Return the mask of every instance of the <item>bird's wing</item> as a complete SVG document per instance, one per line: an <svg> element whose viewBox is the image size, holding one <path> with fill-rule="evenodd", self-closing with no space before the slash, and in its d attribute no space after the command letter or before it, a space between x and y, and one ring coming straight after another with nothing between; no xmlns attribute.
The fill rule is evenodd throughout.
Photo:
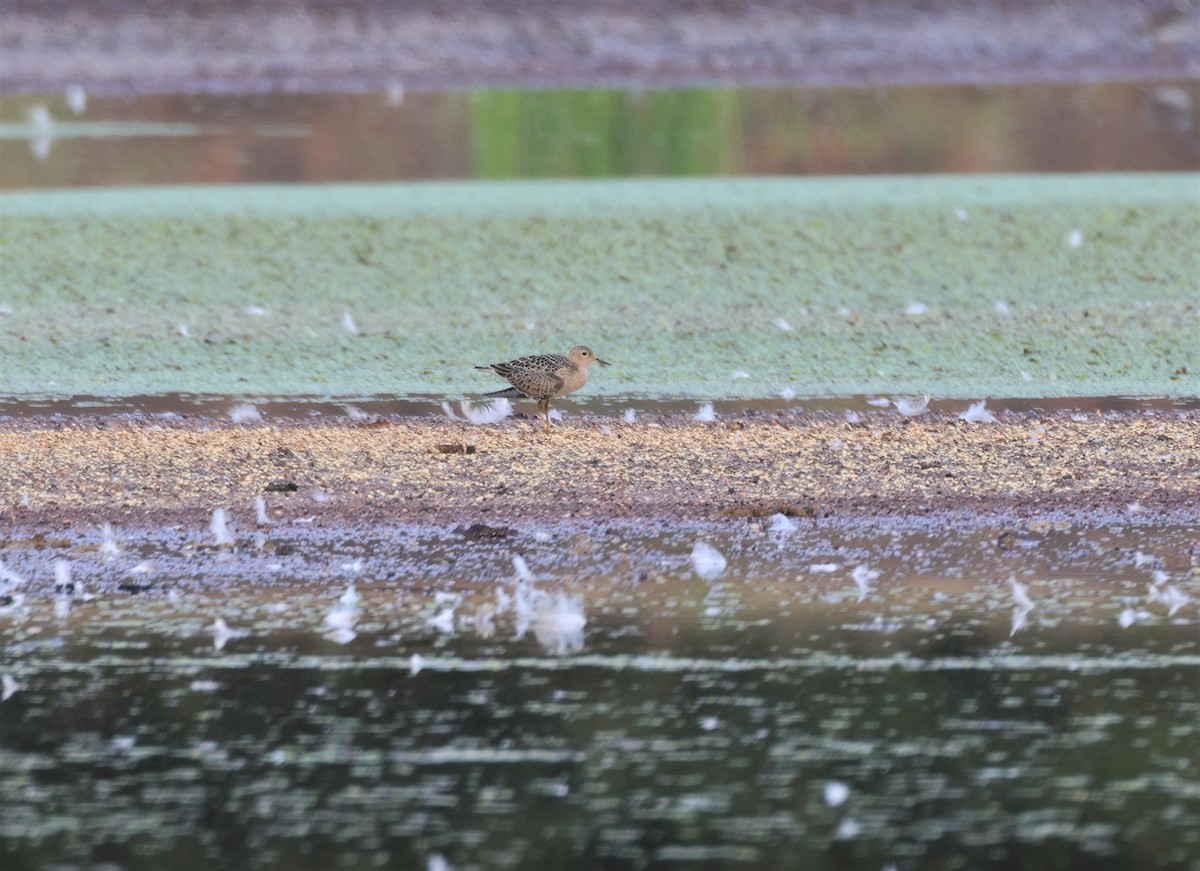
<svg viewBox="0 0 1200 871"><path fill-rule="evenodd" d="M563 379L551 371L541 370L516 371L505 376L515 388L530 397L538 398L554 396L560 393L564 385Z"/></svg>
<svg viewBox="0 0 1200 871"><path fill-rule="evenodd" d="M480 368L490 371L505 378L520 393L533 399L558 395L564 387L564 379L556 373L564 368L574 366L568 357L556 354L542 354L522 357Z"/></svg>
<svg viewBox="0 0 1200 871"><path fill-rule="evenodd" d="M562 355L552 354L522 356L510 361L494 364L487 368L504 377L520 372L554 372L570 364L570 359Z"/></svg>

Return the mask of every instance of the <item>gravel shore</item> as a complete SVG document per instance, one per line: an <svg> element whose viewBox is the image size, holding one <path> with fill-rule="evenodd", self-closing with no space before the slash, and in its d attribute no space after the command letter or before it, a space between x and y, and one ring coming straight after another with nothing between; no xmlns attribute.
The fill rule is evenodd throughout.
<svg viewBox="0 0 1200 871"><path fill-rule="evenodd" d="M254 498L262 495L279 522L313 517L318 524L482 524L492 529L564 523L599 524L609 522L745 524L778 513L834 523L940 518L945 524L986 525L1045 519L1095 524L1200 522L1200 413L1171 412L1156 414L1005 416L997 424L971 424L941 415L908 420L884 413L864 424L759 415L700 424L684 416L647 417L630 424L590 416L573 419L546 437L527 419L511 419L495 427L472 427L446 420L302 421L240 425L206 419L175 421L121 418L7 420L0 427L0 454L6 458L6 473L0 480L0 524L32 534L89 530L105 519L127 529L176 523L206 528L214 507L226 507L242 529L254 527Z"/></svg>

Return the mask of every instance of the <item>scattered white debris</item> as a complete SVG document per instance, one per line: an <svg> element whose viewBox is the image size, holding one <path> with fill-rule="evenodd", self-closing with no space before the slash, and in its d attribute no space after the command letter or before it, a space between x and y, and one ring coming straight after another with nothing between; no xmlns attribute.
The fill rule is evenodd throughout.
<svg viewBox="0 0 1200 871"><path fill-rule="evenodd" d="M256 515L256 521L257 525L262 526L268 525L270 521L267 514L265 498L260 495L255 497L254 503Z"/></svg>
<svg viewBox="0 0 1200 871"><path fill-rule="evenodd" d="M586 623L582 596L568 596L562 592L551 595L538 595L530 613L523 616L532 627L537 641L549 654L558 656L581 651L584 643L583 633Z"/></svg>
<svg viewBox="0 0 1200 871"><path fill-rule="evenodd" d="M930 395L926 394L920 399L905 397L893 400L893 403L900 414L905 417L915 417L924 414L927 410L930 399Z"/></svg>
<svg viewBox="0 0 1200 871"><path fill-rule="evenodd" d="M769 530L772 534L785 535L792 533L798 528L798 524L788 516L782 513L777 513L770 516L771 524Z"/></svg>
<svg viewBox="0 0 1200 871"><path fill-rule="evenodd" d="M30 148L35 158L40 162L44 161L49 155L57 135L53 119L47 107L41 104L36 104L29 108L27 114L34 129L34 135L30 141Z"/></svg>
<svg viewBox="0 0 1200 871"><path fill-rule="evenodd" d="M1118 616L1118 623L1123 628L1128 628L1140 620L1150 619L1154 616L1149 612L1144 610L1131 608L1125 608Z"/></svg>
<svg viewBox="0 0 1200 871"><path fill-rule="evenodd" d="M783 318L779 318L776 322L776 326L782 331L787 332L793 331L793 327Z"/></svg>
<svg viewBox="0 0 1200 871"><path fill-rule="evenodd" d="M861 564L855 568L851 575L859 591L859 602L863 601L870 591L871 584L880 576L881 572L877 570L873 570L865 564Z"/></svg>
<svg viewBox="0 0 1200 871"><path fill-rule="evenodd" d="M228 527L228 518L227 513L224 508L216 508L213 512L210 527L212 533L217 547L234 546L234 538Z"/></svg>
<svg viewBox="0 0 1200 871"><path fill-rule="evenodd" d="M1083 245L1084 239L1082 232L1077 229L1073 229L1068 236L1068 245L1072 248L1078 248Z"/></svg>
<svg viewBox="0 0 1200 871"><path fill-rule="evenodd" d="M102 542L99 548L99 553L109 558L114 557L122 551L111 524L105 523L100 528L102 538Z"/></svg>
<svg viewBox="0 0 1200 871"><path fill-rule="evenodd" d="M714 716L709 716L701 719L699 723L701 729L708 732L715 731L720 725L720 719Z"/></svg>
<svg viewBox="0 0 1200 871"><path fill-rule="evenodd" d="M265 316L269 313L267 309L258 305L251 305L245 310L247 315L258 317Z"/></svg>
<svg viewBox="0 0 1200 871"><path fill-rule="evenodd" d="M353 608L357 606L360 600L360 596L357 592L355 584L352 582L347 588L344 594L339 598L339 602L344 606L349 608Z"/></svg>
<svg viewBox="0 0 1200 871"><path fill-rule="evenodd" d="M827 782L824 788L824 799L828 807L837 807L843 804L849 796L849 788L846 784L836 781Z"/></svg>
<svg viewBox="0 0 1200 871"><path fill-rule="evenodd" d="M0 686L2 686L2 691L0 691L0 702L6 701L23 687L19 684L11 674L4 674L0 679Z"/></svg>
<svg viewBox="0 0 1200 871"><path fill-rule="evenodd" d="M214 650L219 651L223 650L226 644L229 640L244 637L249 633L244 631L231 629L223 618L217 618L211 628L213 639Z"/></svg>
<svg viewBox="0 0 1200 871"><path fill-rule="evenodd" d="M330 610L324 617L324 624L331 629L352 629L356 624L359 618L359 612L355 606L339 603Z"/></svg>
<svg viewBox="0 0 1200 871"><path fill-rule="evenodd" d="M636 412L633 408L629 408L624 411L623 420L625 424L633 424L636 420Z"/></svg>
<svg viewBox="0 0 1200 871"><path fill-rule="evenodd" d="M548 410L547 418L551 421L561 422L564 418L564 414L557 409L552 409Z"/></svg>
<svg viewBox="0 0 1200 871"><path fill-rule="evenodd" d="M715 548L704 542L697 542L694 546L690 559L694 570L702 579L711 580L720 577L725 571L727 564L726 558Z"/></svg>
<svg viewBox="0 0 1200 871"><path fill-rule="evenodd" d="M1007 316L1011 314L1011 310L1008 304L1002 300L997 300L994 304L994 310L999 314L1003 316Z"/></svg>
<svg viewBox="0 0 1200 871"><path fill-rule="evenodd" d="M403 104L405 96L405 89L401 82L392 82L387 85L385 92L386 98L389 106L393 108L398 108Z"/></svg>
<svg viewBox="0 0 1200 871"><path fill-rule="evenodd" d="M840 822L835 833L835 838L842 840L850 839L858 836L861 832L861 826L858 821L851 817L847 817Z"/></svg>
<svg viewBox="0 0 1200 871"><path fill-rule="evenodd" d="M511 415L514 410L508 398L501 398L475 403L471 403L465 400L460 402L459 406L466 420L473 425L488 425L498 423Z"/></svg>
<svg viewBox="0 0 1200 871"><path fill-rule="evenodd" d="M18 616L24 607L26 599L25 594L8 592L4 594L7 601L5 604L0 604L0 616Z"/></svg>
<svg viewBox="0 0 1200 871"><path fill-rule="evenodd" d="M730 378L733 380L747 380L751 378L750 373L743 371L739 370L731 373Z"/></svg>
<svg viewBox="0 0 1200 871"><path fill-rule="evenodd" d="M443 610L428 618L426 622L428 626L446 634L451 634L454 630L454 623L455 607L450 607Z"/></svg>
<svg viewBox="0 0 1200 871"><path fill-rule="evenodd" d="M886 407L892 404L892 400L885 397L877 397L877 398L865 400L867 404L874 407Z"/></svg>
<svg viewBox="0 0 1200 871"><path fill-rule="evenodd" d="M1153 555L1149 555L1145 554L1139 550L1134 553L1134 566L1140 568L1147 565L1157 565L1159 561L1157 557Z"/></svg>
<svg viewBox="0 0 1200 871"><path fill-rule="evenodd" d="M427 871L453 871L452 867L441 854L435 853L429 856L427 860Z"/></svg>
<svg viewBox="0 0 1200 871"><path fill-rule="evenodd" d="M810 573L817 574L827 574L832 573L841 568L841 563L818 563L810 565L809 569Z"/></svg>
<svg viewBox="0 0 1200 871"><path fill-rule="evenodd" d="M359 335L361 334L350 311L348 309L344 310L341 323L344 329L353 335Z"/></svg>
<svg viewBox="0 0 1200 871"><path fill-rule="evenodd" d="M1021 374L1022 380L1028 382L1033 380L1032 374L1026 371L1022 371Z"/></svg>
<svg viewBox="0 0 1200 871"><path fill-rule="evenodd" d="M72 600L70 595L64 592L60 592L55 596L54 603L54 611L56 619L65 620L70 614L72 607Z"/></svg>
<svg viewBox="0 0 1200 871"><path fill-rule="evenodd" d="M56 585L62 592L69 592L72 584L72 576L70 563L64 560L60 559L55 561L55 571Z"/></svg>
<svg viewBox="0 0 1200 871"><path fill-rule="evenodd" d="M905 312L906 315L915 316L926 314L930 311L929 307L925 304L917 301L913 301L906 307Z"/></svg>
<svg viewBox="0 0 1200 871"><path fill-rule="evenodd" d="M253 423L262 421L263 418L261 413L252 403L244 403L235 407L229 412L229 416L232 422L236 424Z"/></svg>
<svg viewBox="0 0 1200 871"><path fill-rule="evenodd" d="M795 390L789 386L780 391L779 396L785 400L790 400L795 398L797 394Z"/></svg>
<svg viewBox="0 0 1200 871"><path fill-rule="evenodd" d="M372 416L357 406L350 404L344 404L340 406L346 413L346 416L352 420L366 420Z"/></svg>
<svg viewBox="0 0 1200 871"><path fill-rule="evenodd" d="M514 555L512 561L517 581L525 583L531 583L535 581L535 576L529 568L524 558L519 555Z"/></svg>
<svg viewBox="0 0 1200 871"><path fill-rule="evenodd" d="M1029 615L1036 605L1029 597L1025 585L1015 579L1015 576L1010 576L1009 581L1015 606L1010 631L1010 637L1026 627Z"/></svg>
<svg viewBox="0 0 1200 871"><path fill-rule="evenodd" d="M351 642L357 637L357 633L354 629L347 627L340 627L322 635L326 639L340 645L345 645Z"/></svg>
<svg viewBox="0 0 1200 871"><path fill-rule="evenodd" d="M324 491L320 488L314 487L311 491L310 495L313 501L319 504L324 504L331 501L331 497Z"/></svg>
<svg viewBox="0 0 1200 871"><path fill-rule="evenodd" d="M76 115L80 115L85 111L87 103L87 94L85 89L80 85L74 84L67 87L64 94L67 104L71 111Z"/></svg>
<svg viewBox="0 0 1200 871"><path fill-rule="evenodd" d="M846 422L852 425L859 425L862 421L861 415L857 412L853 410L847 410L845 413Z"/></svg>
<svg viewBox="0 0 1200 871"><path fill-rule="evenodd" d="M464 419L458 416L453 410L448 401L442 401L441 406L444 414L450 419L456 421L460 421Z"/></svg>
<svg viewBox="0 0 1200 871"><path fill-rule="evenodd" d="M181 322L177 324L177 330L180 336L186 338L190 338L191 336L190 327L185 323Z"/></svg>
<svg viewBox="0 0 1200 871"><path fill-rule="evenodd" d="M130 569L130 573L136 575L151 574L155 571L153 563L147 560L139 563Z"/></svg>
<svg viewBox="0 0 1200 871"><path fill-rule="evenodd" d="M986 399L976 403L972 403L967 410L959 415L959 418L967 422L978 423L996 423L996 417L986 409Z"/></svg>
<svg viewBox="0 0 1200 871"><path fill-rule="evenodd" d="M362 572L365 567L365 561L361 558L356 558L355 560L348 562L342 563L340 567L342 571L351 574L357 574Z"/></svg>
<svg viewBox="0 0 1200 871"><path fill-rule="evenodd" d="M495 627L493 619L497 609L493 606L488 605L481 608L473 617L471 622L477 635L484 639L491 639L495 634Z"/></svg>
<svg viewBox="0 0 1200 871"><path fill-rule="evenodd" d="M714 411L713 402L703 404L693 417L694 420L700 422L712 422L717 419Z"/></svg>
<svg viewBox="0 0 1200 871"><path fill-rule="evenodd" d="M414 676L420 673L424 665L424 658L419 654L414 653L410 658L410 674Z"/></svg>
<svg viewBox="0 0 1200 871"><path fill-rule="evenodd" d="M954 211L956 219L960 221L967 221L969 218L969 213L964 209L960 207L956 207Z"/></svg>
<svg viewBox="0 0 1200 871"><path fill-rule="evenodd" d="M24 585L27 580L20 575L8 568L2 560L0 560L0 591L6 592L16 586Z"/></svg>
<svg viewBox="0 0 1200 871"><path fill-rule="evenodd" d="M1008 583L1011 589L1014 602L1018 608L1031 609L1035 607L1035 603L1029 598L1026 586L1022 583L1016 580L1015 576L1010 576Z"/></svg>
<svg viewBox="0 0 1200 871"><path fill-rule="evenodd" d="M222 686L222 684L213 680L198 679L191 682L189 689L194 692L217 692Z"/></svg>
<svg viewBox="0 0 1200 871"><path fill-rule="evenodd" d="M1190 602L1191 598L1177 587L1173 585L1167 585L1158 595L1159 600L1168 607L1168 617L1171 617L1184 606Z"/></svg>

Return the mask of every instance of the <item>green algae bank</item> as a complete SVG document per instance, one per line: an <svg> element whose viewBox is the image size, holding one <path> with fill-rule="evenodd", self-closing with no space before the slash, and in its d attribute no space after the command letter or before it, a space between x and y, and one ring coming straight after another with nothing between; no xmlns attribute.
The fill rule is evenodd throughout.
<svg viewBox="0 0 1200 871"><path fill-rule="evenodd" d="M1195 396L1200 371L1200 174L1160 174L432 183L329 186L192 187L23 193L1 195L0 394L12 396L130 395L161 393L468 395L486 388L471 364L586 342L612 363L587 389L595 395L729 399L912 391L950 398L1116 395Z"/></svg>

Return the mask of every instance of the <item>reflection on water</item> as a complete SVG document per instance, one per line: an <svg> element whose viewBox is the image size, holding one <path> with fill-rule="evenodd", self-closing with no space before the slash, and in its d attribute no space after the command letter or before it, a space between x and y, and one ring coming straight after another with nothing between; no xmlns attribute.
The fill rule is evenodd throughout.
<svg viewBox="0 0 1200 871"><path fill-rule="evenodd" d="M7 541L0 651L6 698L0 711L0 851L5 869L108 862L119 868L420 868L436 854L457 868L991 868L1188 869L1200 858L1198 577L1194 529L1077 529L1061 523L959 534L934 527L858 531L767 520L735 536L697 529L654 536L630 528L527 530L494 545L451 531L400 529L349 538L306 524L241 534L234 550L213 548L207 531L165 528L137 542L97 531L88 541ZM692 554L699 539L718 549L726 563L699 576ZM55 557L70 561L70 587L55 588ZM332 623L351 627L351 637L330 637Z"/></svg>
<svg viewBox="0 0 1200 871"><path fill-rule="evenodd" d="M1196 134L1198 88L1194 82L1076 85L958 86L851 89L760 88L657 91L498 91L397 94L331 94L231 96L172 95L127 99L95 98L79 101L79 94L0 98L0 188L199 183L352 181L413 179L951 172L1179 170L1200 168Z"/></svg>

